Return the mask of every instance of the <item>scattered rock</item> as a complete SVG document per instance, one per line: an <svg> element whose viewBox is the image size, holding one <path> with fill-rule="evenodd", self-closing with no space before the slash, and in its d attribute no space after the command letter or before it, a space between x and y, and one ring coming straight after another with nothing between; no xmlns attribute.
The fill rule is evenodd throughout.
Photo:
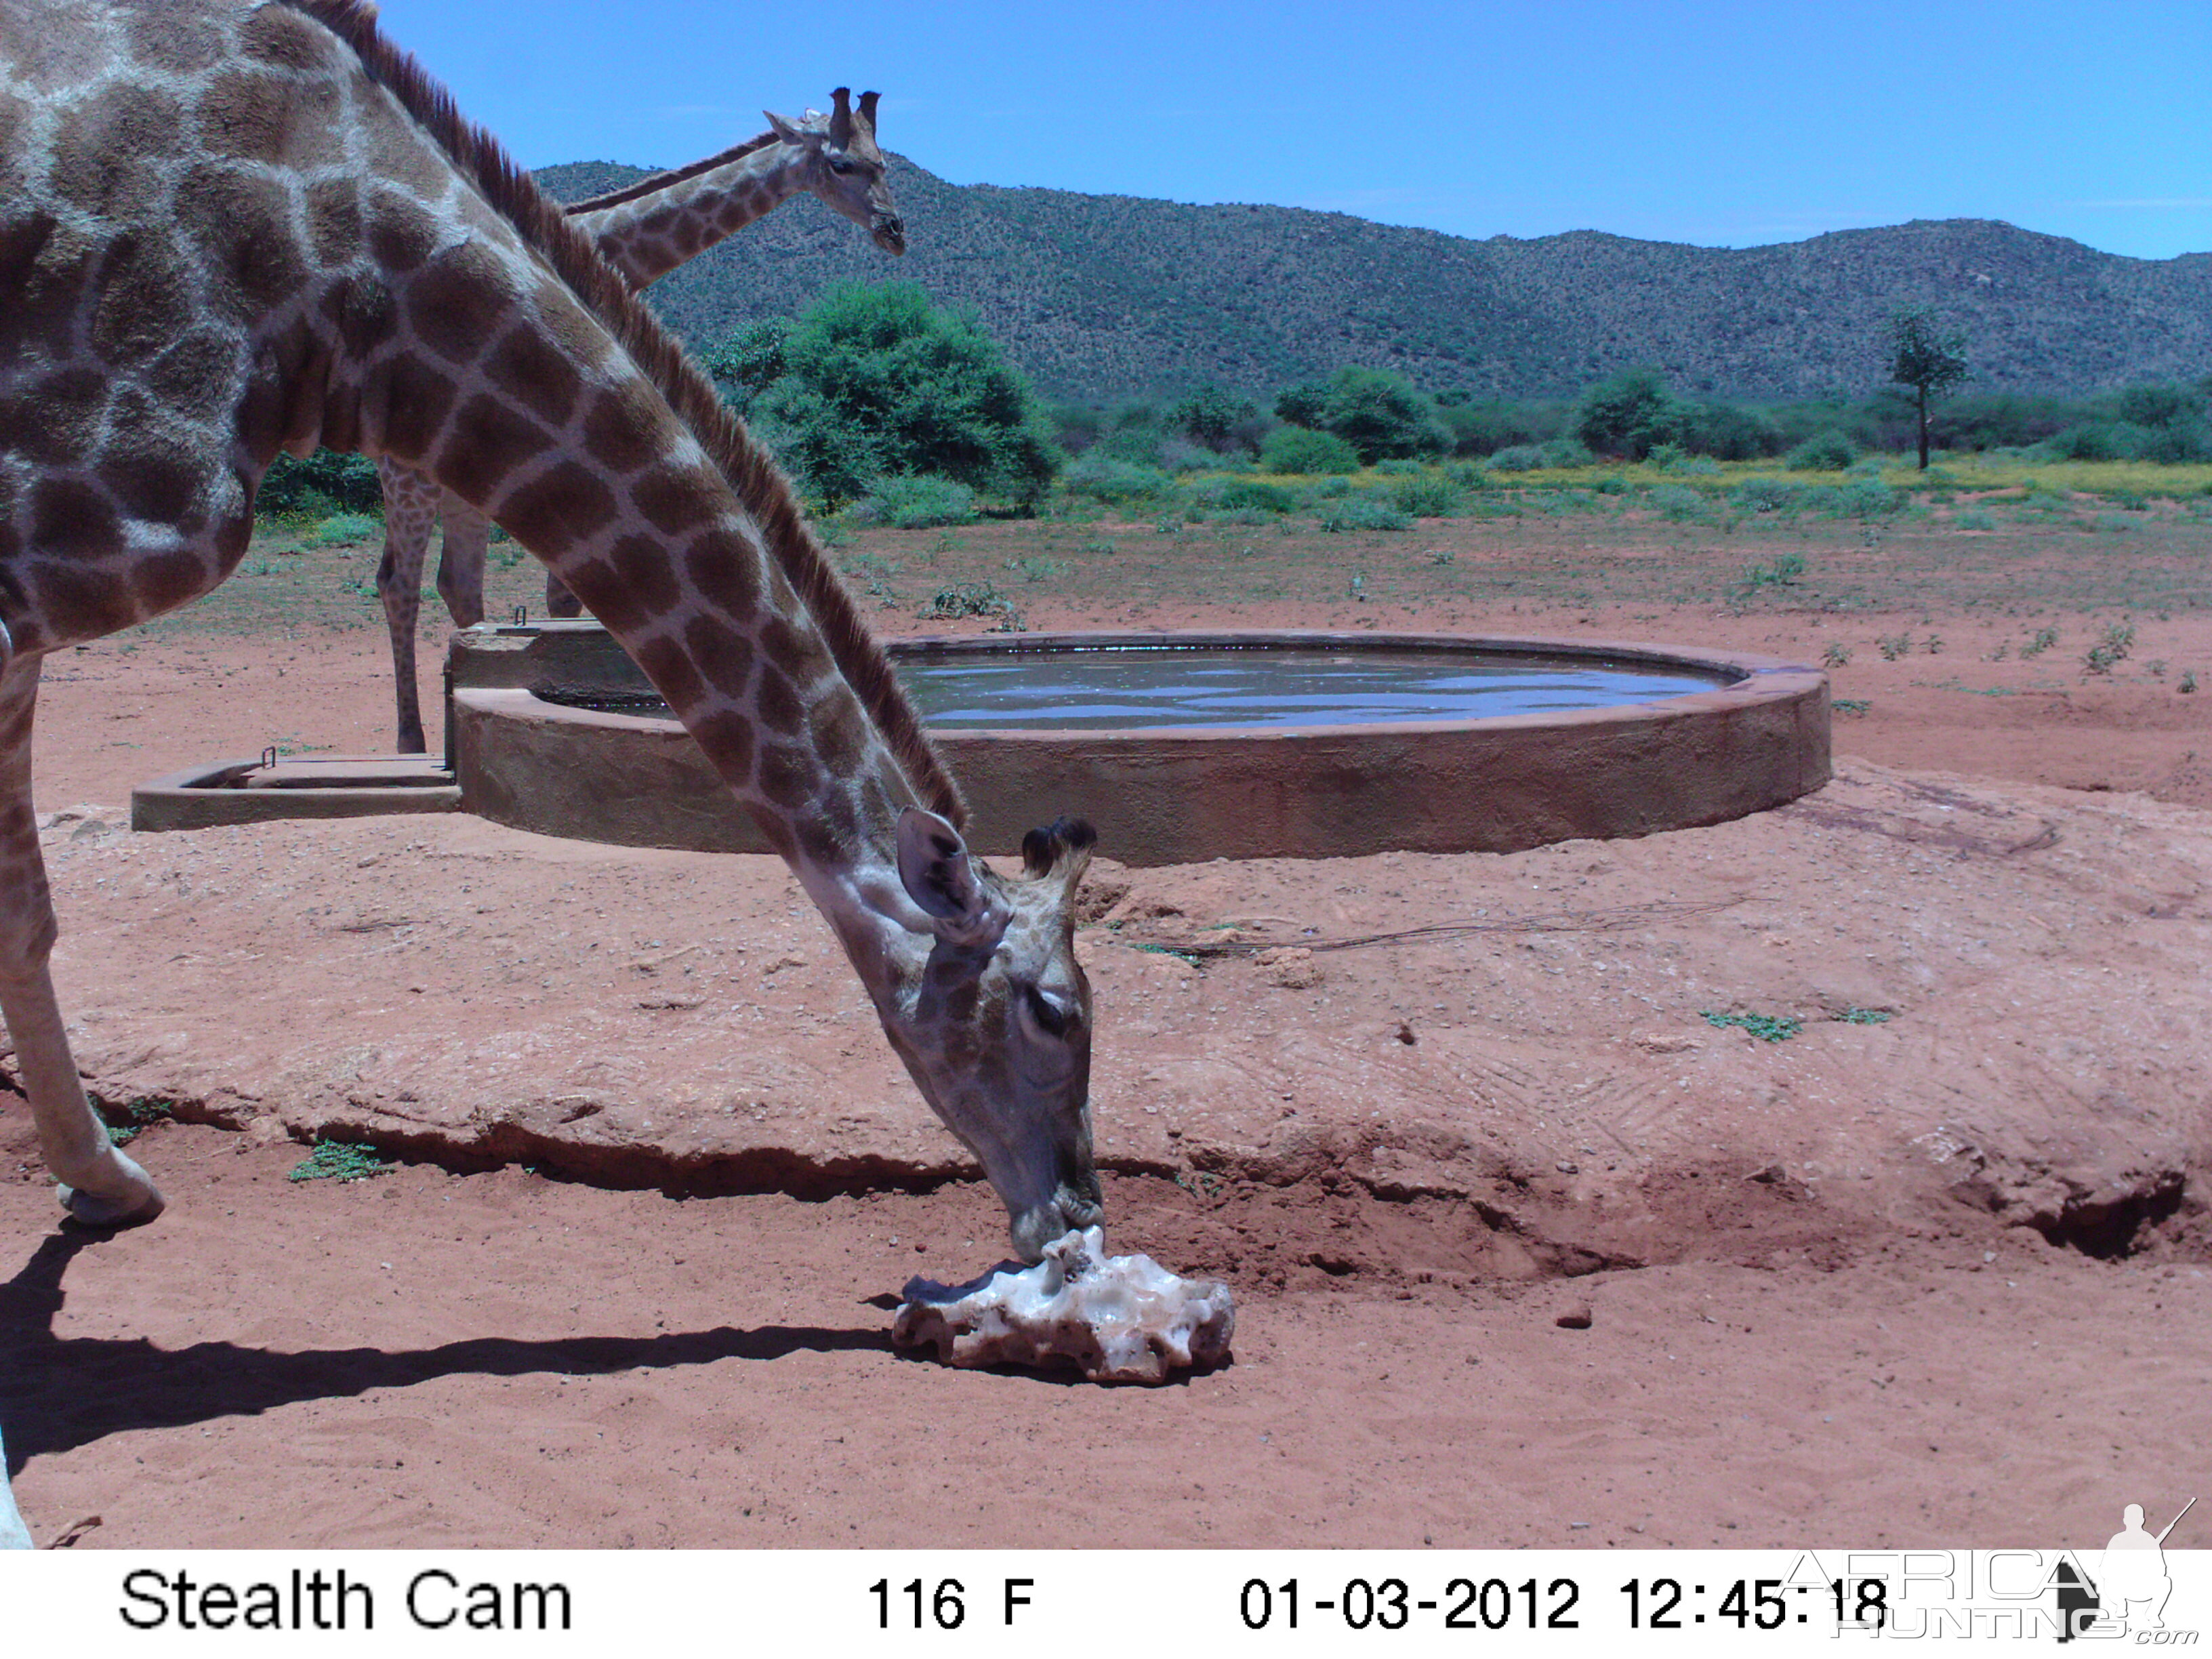
<svg viewBox="0 0 2212 1659"><path fill-rule="evenodd" d="M1594 1316L1591 1306L1587 1303L1577 1303L1559 1314L1554 1322L1559 1328L1577 1330L1591 1328Z"/></svg>
<svg viewBox="0 0 2212 1659"><path fill-rule="evenodd" d="M1267 982L1285 988L1309 988L1320 984L1324 977L1323 969L1313 959L1313 952L1306 947L1275 947L1258 953L1253 959Z"/></svg>
<svg viewBox="0 0 2212 1659"><path fill-rule="evenodd" d="M1654 1031L1634 1034L1631 1040L1635 1046L1649 1053L1658 1054L1676 1054L1694 1051L1701 1048L1698 1041L1688 1033Z"/></svg>

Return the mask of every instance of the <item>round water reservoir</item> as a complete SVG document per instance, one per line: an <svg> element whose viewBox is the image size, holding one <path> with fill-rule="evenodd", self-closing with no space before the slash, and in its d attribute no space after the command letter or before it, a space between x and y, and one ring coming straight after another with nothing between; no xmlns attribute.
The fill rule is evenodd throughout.
<svg viewBox="0 0 2212 1659"><path fill-rule="evenodd" d="M1092 820L1104 854L1136 865L1266 856L1334 857L1388 850L1504 851L1575 836L1636 835L1721 821L1791 799L1827 781L1826 678L1814 668L1765 658L1644 646L1443 636L1287 634L1023 635L893 641L891 656L970 805L970 840L981 850L1009 851L1027 829L1066 812ZM452 757L465 808L532 830L630 844L766 851L764 841L628 658L594 623L529 628L477 628L458 636L450 659Z"/></svg>

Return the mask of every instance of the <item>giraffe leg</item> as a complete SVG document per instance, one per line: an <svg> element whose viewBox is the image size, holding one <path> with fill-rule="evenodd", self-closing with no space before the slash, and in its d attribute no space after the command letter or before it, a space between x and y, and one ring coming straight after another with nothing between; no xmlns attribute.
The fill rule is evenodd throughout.
<svg viewBox="0 0 2212 1659"><path fill-rule="evenodd" d="M583 614L583 605L560 580L549 568L545 580L545 607L549 615L558 617L577 618Z"/></svg>
<svg viewBox="0 0 2212 1659"><path fill-rule="evenodd" d="M34 1548L29 1531L14 1500L5 1461L4 1444L0 1444L0 1550Z"/></svg>
<svg viewBox="0 0 2212 1659"><path fill-rule="evenodd" d="M456 627L471 628L484 620L483 598L489 523L483 514L449 493L443 494L441 509L443 536L437 588Z"/></svg>
<svg viewBox="0 0 2212 1659"><path fill-rule="evenodd" d="M31 784L33 727L40 662L36 657L10 661L0 673L0 1009L14 1046L20 1086L28 1099L47 1167L61 1183L61 1202L79 1220L99 1225L135 1224L159 1215L165 1200L143 1169L113 1146L85 1095L69 1044L48 965L57 927L37 831Z"/></svg>
<svg viewBox="0 0 2212 1659"><path fill-rule="evenodd" d="M386 528L384 555L375 577L390 635L397 711L397 745L401 753L425 752L416 677L416 635L420 603L421 575L441 491L434 483L408 469L380 460L378 470L384 496Z"/></svg>

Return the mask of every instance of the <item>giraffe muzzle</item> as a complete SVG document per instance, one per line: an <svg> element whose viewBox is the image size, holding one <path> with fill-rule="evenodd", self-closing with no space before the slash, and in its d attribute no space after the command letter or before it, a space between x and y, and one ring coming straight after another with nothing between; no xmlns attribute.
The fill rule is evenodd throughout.
<svg viewBox="0 0 2212 1659"><path fill-rule="evenodd" d="M870 228L872 239L881 249L894 255L903 255L907 246L905 225L902 217L894 215L878 216L872 221Z"/></svg>

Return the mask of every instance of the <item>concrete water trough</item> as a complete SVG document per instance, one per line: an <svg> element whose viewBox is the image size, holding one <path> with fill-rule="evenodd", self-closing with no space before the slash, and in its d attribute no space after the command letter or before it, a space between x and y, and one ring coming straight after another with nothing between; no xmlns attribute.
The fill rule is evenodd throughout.
<svg viewBox="0 0 2212 1659"><path fill-rule="evenodd" d="M168 775L132 790L131 828L143 831L179 830L289 818L332 818L463 810L461 792L441 758L422 756L346 756L281 757L271 748L259 757L213 762Z"/></svg>
<svg viewBox="0 0 2212 1659"><path fill-rule="evenodd" d="M1391 850L1508 852L1567 838L1635 836L1723 821L1784 803L1825 784L1830 775L1828 686L1819 670L1770 658L1640 645L1419 635L1158 632L987 635L897 641L888 647L970 807L969 839L981 851L1009 852L1026 830L1068 812L1091 819L1109 856L1137 866L1229 858L1346 856ZM530 831L629 845L716 851L769 851L767 843L629 659L594 622L475 628L455 635L448 659L448 756L463 809ZM1480 682L1510 682L1502 704ZM1240 665L1259 672L1256 684L1233 680Z"/></svg>

